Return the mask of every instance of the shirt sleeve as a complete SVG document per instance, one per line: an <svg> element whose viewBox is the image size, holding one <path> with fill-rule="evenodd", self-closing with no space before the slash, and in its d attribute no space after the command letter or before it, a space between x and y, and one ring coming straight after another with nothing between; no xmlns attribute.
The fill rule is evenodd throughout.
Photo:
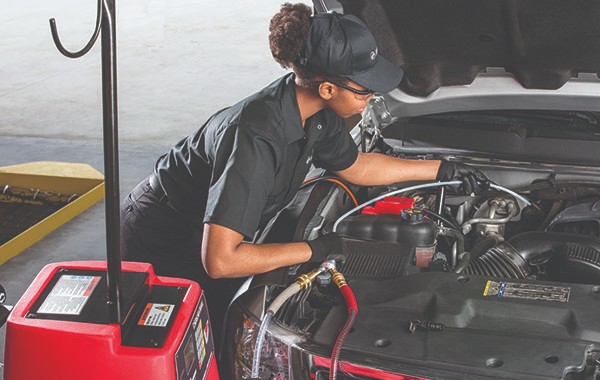
<svg viewBox="0 0 600 380"><path fill-rule="evenodd" d="M275 153L274 144L266 137L258 134L247 125L236 125L227 128L218 142L219 146L216 150L211 181L209 188L204 222L218 224L234 230L249 238L254 235L258 226L270 192L274 184L275 166Z"/></svg>
<svg viewBox="0 0 600 380"><path fill-rule="evenodd" d="M347 130L342 118L337 117L328 117L323 124L324 131L315 145L314 154L315 165L331 171L338 171L346 169L352 165L356 160L358 155L358 148Z"/></svg>

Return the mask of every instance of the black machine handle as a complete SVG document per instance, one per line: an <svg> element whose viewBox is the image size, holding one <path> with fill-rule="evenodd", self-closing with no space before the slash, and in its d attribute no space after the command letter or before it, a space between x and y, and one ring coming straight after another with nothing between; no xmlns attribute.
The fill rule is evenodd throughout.
<svg viewBox="0 0 600 380"><path fill-rule="evenodd" d="M2 327L6 322L10 313L11 309L12 308L3 305L6 299L6 293L1 284L0 287L0 327Z"/></svg>
<svg viewBox="0 0 600 380"><path fill-rule="evenodd" d="M10 313L10 309L7 307L3 305L0 305L0 327L2 327L6 322Z"/></svg>
<svg viewBox="0 0 600 380"><path fill-rule="evenodd" d="M117 89L116 32L115 0L98 0L98 6L95 31L91 38L84 48L75 53L67 51L60 41L54 19L49 19L53 39L58 50L68 58L78 58L90 51L101 31L102 89L104 158L105 184L106 237L107 241L107 266L108 300L111 323L121 324L121 292L122 288L121 271L120 228L119 162L118 155L118 122Z"/></svg>
<svg viewBox="0 0 600 380"><path fill-rule="evenodd" d="M102 0L98 0L98 4L96 22L94 33L88 42L80 51L76 52L71 52L66 49L62 44L59 37L56 25L55 19L53 18L49 20L53 40L56 46L60 52L64 55L69 58L77 58L81 57L91 50L96 41L101 29L101 22L103 11L103 4Z"/></svg>

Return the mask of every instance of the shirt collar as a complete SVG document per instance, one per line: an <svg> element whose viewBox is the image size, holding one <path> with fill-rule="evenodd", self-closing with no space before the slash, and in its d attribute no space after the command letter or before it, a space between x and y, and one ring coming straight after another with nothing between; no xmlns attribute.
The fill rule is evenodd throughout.
<svg viewBox="0 0 600 380"><path fill-rule="evenodd" d="M302 126L302 121L296 95L295 75L292 73L285 78L285 87L281 99L281 109L282 113L283 127L285 130L286 142L289 144L301 139L305 136L305 132Z"/></svg>

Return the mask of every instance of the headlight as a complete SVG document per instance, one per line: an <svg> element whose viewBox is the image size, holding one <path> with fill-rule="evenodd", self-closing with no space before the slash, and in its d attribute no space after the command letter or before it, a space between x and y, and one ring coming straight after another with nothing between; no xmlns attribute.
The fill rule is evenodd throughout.
<svg viewBox="0 0 600 380"><path fill-rule="evenodd" d="M233 365L234 379L251 379L251 369L254 352L254 348L260 324L251 320L247 315L240 311L240 323L235 327L235 331L233 335L235 348L235 354L233 360ZM280 380L289 379L289 360L291 347L273 336L269 331L267 331L262 349L259 376L263 380L269 380L273 379Z"/></svg>
<svg viewBox="0 0 600 380"><path fill-rule="evenodd" d="M271 321L263 343L260 363L259 378L263 380L287 380L291 379L302 380L326 380L329 376L330 359L326 351L306 351L298 347L305 341L305 338L284 329ZM255 344L261 323L249 316L242 307L235 302L230 309L227 324L227 339L224 346L227 356L226 360L220 362L219 370L223 378L238 380L251 380L252 364ZM338 380L363 379L410 380L426 380L426 378L390 372L370 366L344 362L342 371L338 372Z"/></svg>

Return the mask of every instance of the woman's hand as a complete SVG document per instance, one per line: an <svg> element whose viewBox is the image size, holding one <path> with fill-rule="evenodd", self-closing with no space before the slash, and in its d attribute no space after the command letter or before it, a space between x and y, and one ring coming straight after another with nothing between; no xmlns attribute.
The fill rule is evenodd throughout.
<svg viewBox="0 0 600 380"><path fill-rule="evenodd" d="M449 186L451 188L457 193L467 195L474 194L478 194L488 189L490 182L488 178L480 171L470 166L461 163L442 160L435 180L444 182L449 181L458 180L462 182L461 184Z"/></svg>

